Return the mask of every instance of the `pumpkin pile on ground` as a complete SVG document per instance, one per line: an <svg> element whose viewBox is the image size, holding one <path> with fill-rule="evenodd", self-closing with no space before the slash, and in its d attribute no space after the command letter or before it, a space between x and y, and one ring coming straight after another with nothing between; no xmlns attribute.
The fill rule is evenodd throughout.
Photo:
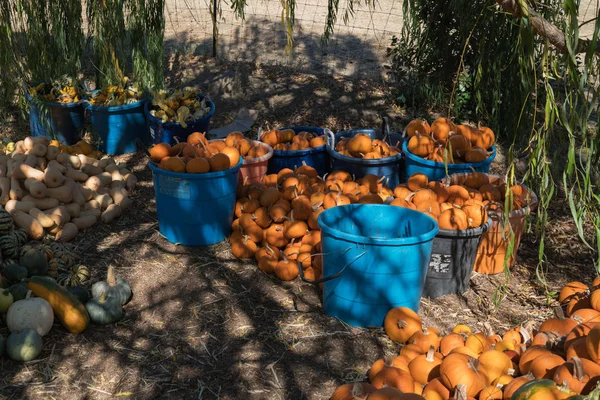
<svg viewBox="0 0 600 400"><path fill-rule="evenodd" d="M496 211L501 211L506 199L507 189L500 179L491 179L487 174L474 172L461 178L461 183L453 184L434 181L429 181L426 175L419 173L412 175L406 184L401 184L396 187L393 192L395 198L390 204L423 212L438 221L440 229L453 230L461 230L480 227L488 221L487 210ZM528 205L531 200L529 192L520 184L509 188L509 196L512 196L512 204L513 210L518 210Z"/></svg>
<svg viewBox="0 0 600 400"><path fill-rule="evenodd" d="M311 148L317 148L326 144L326 140L324 136L315 136L314 134L307 132L299 132L297 135L293 129L287 129L279 130L276 129L264 132L261 136L261 141L268 144L275 150L292 151L303 150Z"/></svg>
<svg viewBox="0 0 600 400"><path fill-rule="evenodd" d="M342 155L355 158L374 159L378 159L390 157L400 154L399 143L395 145L390 144L378 139L373 139L368 135L364 133L357 133L351 138L341 138L335 146L335 150Z"/></svg>
<svg viewBox="0 0 600 400"><path fill-rule="evenodd" d="M196 132L188 136L187 141L171 146L167 143L160 143L149 149L151 160L158 164L159 168L169 171L181 173L191 173L195 174L222 171L233 167L238 164L240 157L247 158L258 158L268 153L268 149L263 145L257 142L252 142L247 139L239 132L232 132L223 140L213 140L209 142L202 133Z"/></svg>
<svg viewBox="0 0 600 400"><path fill-rule="evenodd" d="M324 178L319 177L315 169L304 164L295 170L283 169L277 174L266 175L261 182L241 184L238 188L235 213L230 240L233 254L238 258L245 259L254 258L258 263L258 267L267 274L275 274L280 280L289 281L295 279L299 274L298 266L302 265L304 277L311 280L322 276L322 258L318 255L321 251L321 236L317 221L319 214L329 208L350 203L379 204L392 199L393 192L382 183L383 179L370 174L356 181L348 172L334 171Z"/></svg>
<svg viewBox="0 0 600 400"><path fill-rule="evenodd" d="M10 214L17 226L25 231L30 239L38 240L48 234L60 241L68 241L74 238L80 230L88 229L100 220L106 224L119 217L132 203L128 196L137 183L137 177L123 164L117 164L114 159L108 157L98 160L80 154L76 156L60 152L58 147L51 145L48 137L30 137L16 143L15 149L10 155L0 156L0 203Z"/></svg>
<svg viewBox="0 0 600 400"><path fill-rule="evenodd" d="M515 327L500 335L493 332L472 332L468 325L458 324L447 335L442 335L437 329L424 327L418 314L408 308L398 307L389 311L384 322L385 331L391 340L402 344L399 354L385 357L376 361L368 371L369 383L346 384L337 389L330 399L354 398L342 397L342 393L353 393L360 398L371 399L372 394L386 386L404 393L413 393L427 400L445 400L453 398L488 400L497 399L511 400L540 399L583 399L575 395L587 395L595 389L600 381L600 276L592 284L592 290L584 283L572 282L564 286L560 292L559 300L562 305L555 308L555 317L546 319L534 330L530 323ZM465 391L466 397L462 397L461 391Z"/></svg>
<svg viewBox="0 0 600 400"><path fill-rule="evenodd" d="M406 133L408 137L407 150L414 155L431 161L454 164L463 163L474 163L486 160L489 156L488 150L495 144L495 135L490 128L481 126L477 129L465 124L456 125L448 118L438 118L430 126L427 121L419 119L411 121L406 128Z"/></svg>

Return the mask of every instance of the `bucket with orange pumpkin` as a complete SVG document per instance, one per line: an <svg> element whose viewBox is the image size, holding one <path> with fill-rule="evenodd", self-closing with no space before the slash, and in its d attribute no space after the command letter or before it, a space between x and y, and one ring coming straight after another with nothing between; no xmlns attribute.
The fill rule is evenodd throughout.
<svg viewBox="0 0 600 400"><path fill-rule="evenodd" d="M228 148L237 150L237 156L243 157L243 163L240 169L240 182L246 182L250 183L259 182L267 173L267 168L269 160L273 155L273 151L272 147L265 143L255 140L251 140L247 138L240 132L233 132L227 135L225 139L219 139L211 140L210 144L218 148Z"/></svg>
<svg viewBox="0 0 600 400"><path fill-rule="evenodd" d="M389 204L423 212L438 222L439 230L434 240L422 297L436 298L448 294L458 294L467 290L470 278L475 262L478 247L482 236L492 226L492 219L488 217L487 206L491 198L486 187L481 190L481 184L486 178L485 174L475 173L467 183L478 180L473 186L451 185L436 181L430 181L424 173L416 173L409 178L407 183L399 185L394 189L395 199Z"/></svg>
<svg viewBox="0 0 600 400"><path fill-rule="evenodd" d="M402 165L401 161L402 157L400 147L404 138L398 133L389 131L386 135L384 130L368 129L357 129L340 132L334 135L329 131L327 150L331 158L331 170L345 170L359 178L369 175L383 177L387 186L394 187L402 181L401 169Z"/></svg>
<svg viewBox="0 0 600 400"><path fill-rule="evenodd" d="M479 191L483 197L483 201L492 220L491 228L482 235L482 239L477 250L474 268L476 272L483 274L498 274L504 271L506 258L507 268L514 264L517 252L524 229L526 217L537 207L538 200L536 194L523 184L517 184L508 187L503 176L479 173L464 174L456 174L444 179L442 184L452 186L461 185L472 193ZM508 216L508 222L505 218L505 207L508 203L512 206ZM513 249L512 254L507 254L511 245Z"/></svg>
<svg viewBox="0 0 600 400"><path fill-rule="evenodd" d="M230 234L236 197L239 171L242 165L242 159L238 150L231 146L209 143L203 133L195 132L188 136L187 141L171 146L167 143L159 143L149 149L150 160L148 164L153 173L154 184L159 227L160 233L173 243L191 246L208 246L222 241Z"/></svg>
<svg viewBox="0 0 600 400"><path fill-rule="evenodd" d="M260 140L270 145L274 150L273 156L269 161L267 174L277 173L285 168L294 169L304 165L312 167L322 176L329 172L329 158L325 147L326 141L324 128L308 126L295 126L287 128L269 130L262 133Z"/></svg>
<svg viewBox="0 0 600 400"><path fill-rule="evenodd" d="M490 166L496 155L495 140L494 132L490 128L482 126L477 128L464 124L456 124L448 118L438 118L430 125L426 120L420 119L413 120L406 126L405 133L408 139L404 142L402 147L405 157L405 178L407 179L415 173L423 173L431 180L439 180L448 175L459 173L467 173L472 171L488 173Z"/></svg>

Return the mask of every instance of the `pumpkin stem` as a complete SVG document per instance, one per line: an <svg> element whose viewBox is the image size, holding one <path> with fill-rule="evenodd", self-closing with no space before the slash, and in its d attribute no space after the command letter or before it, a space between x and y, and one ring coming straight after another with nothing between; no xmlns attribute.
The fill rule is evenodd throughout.
<svg viewBox="0 0 600 400"><path fill-rule="evenodd" d="M468 400L467 391L467 387L466 385L461 383L456 385L454 396L455 400Z"/></svg>
<svg viewBox="0 0 600 400"><path fill-rule="evenodd" d="M512 368L510 368L508 369L506 374L512 376L514 376L516 372L516 370Z"/></svg>
<svg viewBox="0 0 600 400"><path fill-rule="evenodd" d="M407 324L408 323L404 320L398 320L398 323L397 324L399 329L402 329L406 328Z"/></svg>
<svg viewBox="0 0 600 400"><path fill-rule="evenodd" d="M113 266L109 266L108 268L106 282L107 282L109 286L116 286L116 278L114 268Z"/></svg>
<svg viewBox="0 0 600 400"><path fill-rule="evenodd" d="M573 376L582 383L584 376L584 370L582 362L580 358L578 357L572 357L571 360L572 361L574 366L573 369Z"/></svg>
<svg viewBox="0 0 600 400"><path fill-rule="evenodd" d="M564 320L565 318L564 312L561 306L559 305L555 306L554 306L553 310L557 318L561 320Z"/></svg>
<svg viewBox="0 0 600 400"><path fill-rule="evenodd" d="M28 290L26 295L25 299L30 299L32 295L32 291L30 290Z"/></svg>
<svg viewBox="0 0 600 400"><path fill-rule="evenodd" d="M105 291L103 291L100 296L98 301L101 303L105 303L107 298L107 292Z"/></svg>
<svg viewBox="0 0 600 400"><path fill-rule="evenodd" d="M520 326L519 328L519 332L523 339L523 343L526 344L532 339L529 329L523 326Z"/></svg>
<svg viewBox="0 0 600 400"><path fill-rule="evenodd" d="M426 361L431 362L435 361L434 360L435 349L433 345L431 345L426 355Z"/></svg>

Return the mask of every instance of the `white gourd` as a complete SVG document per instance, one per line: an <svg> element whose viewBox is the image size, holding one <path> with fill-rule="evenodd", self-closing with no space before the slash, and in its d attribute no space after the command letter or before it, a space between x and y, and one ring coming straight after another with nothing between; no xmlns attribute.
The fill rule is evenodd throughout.
<svg viewBox="0 0 600 400"><path fill-rule="evenodd" d="M29 291L26 299L20 300L13 303L8 310L6 318L6 322L8 329L12 332L17 332L27 328L34 329L41 336L45 336L50 330L54 321L54 316L52 308L46 300L41 298L30 298L32 292Z"/></svg>

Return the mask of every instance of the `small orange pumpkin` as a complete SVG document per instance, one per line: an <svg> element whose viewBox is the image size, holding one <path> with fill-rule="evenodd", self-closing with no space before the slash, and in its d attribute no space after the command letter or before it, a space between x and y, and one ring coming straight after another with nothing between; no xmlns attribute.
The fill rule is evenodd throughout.
<svg viewBox="0 0 600 400"><path fill-rule="evenodd" d="M449 230L464 230L468 228L469 224L467 214L463 211L459 209L453 208L441 212L441 213L438 219L439 228Z"/></svg>

